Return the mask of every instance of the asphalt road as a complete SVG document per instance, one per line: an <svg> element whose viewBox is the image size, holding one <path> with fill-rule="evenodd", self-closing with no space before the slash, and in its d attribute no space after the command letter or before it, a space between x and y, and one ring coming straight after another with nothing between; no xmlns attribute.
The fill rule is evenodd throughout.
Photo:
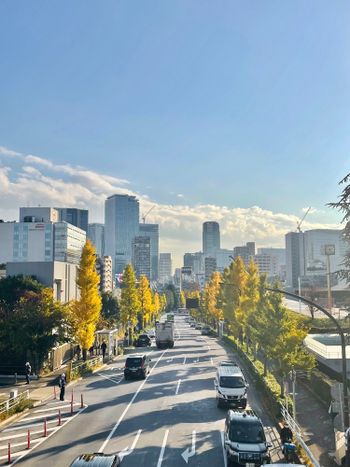
<svg viewBox="0 0 350 467"><path fill-rule="evenodd" d="M81 453L102 451L106 453L121 452L123 456L122 467L135 467L141 465L159 467L179 467L187 465L196 466L226 466L222 442L222 433L226 411L216 407L214 380L216 368L219 362L228 357L227 352L216 338L201 336L199 332L189 327L181 317L175 317L175 323L178 335L173 349L160 351L153 347L144 351L151 352L152 369L146 380L125 381L122 376L123 361L119 361L74 386L74 397L79 399L79 395L83 394L86 407L67 423L20 459L16 464L25 467L47 466L54 467L69 466L73 459ZM280 449L278 444L277 433L270 418L264 413L257 393L251 382L248 392L248 403L261 417L266 428L267 437L273 444L272 457L275 462L280 458Z"/></svg>

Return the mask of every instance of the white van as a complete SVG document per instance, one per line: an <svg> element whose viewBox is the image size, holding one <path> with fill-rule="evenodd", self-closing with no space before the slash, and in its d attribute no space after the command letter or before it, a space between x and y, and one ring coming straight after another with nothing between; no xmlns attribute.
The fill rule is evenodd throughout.
<svg viewBox="0 0 350 467"><path fill-rule="evenodd" d="M217 406L220 407L224 405L231 405L240 408L245 409L247 404L247 393L248 385L241 370L238 366L233 365L231 366L219 366L216 375L215 382Z"/></svg>

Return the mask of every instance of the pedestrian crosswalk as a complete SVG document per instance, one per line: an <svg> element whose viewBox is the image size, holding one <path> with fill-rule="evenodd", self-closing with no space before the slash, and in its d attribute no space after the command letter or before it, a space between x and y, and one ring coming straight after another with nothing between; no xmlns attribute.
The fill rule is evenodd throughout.
<svg viewBox="0 0 350 467"><path fill-rule="evenodd" d="M63 427L82 412L87 406L83 404L83 401L78 402L74 400L72 395L71 399L67 401L52 400L32 410L26 415L10 426L0 431L0 466L5 465L14 465L21 459Z"/></svg>

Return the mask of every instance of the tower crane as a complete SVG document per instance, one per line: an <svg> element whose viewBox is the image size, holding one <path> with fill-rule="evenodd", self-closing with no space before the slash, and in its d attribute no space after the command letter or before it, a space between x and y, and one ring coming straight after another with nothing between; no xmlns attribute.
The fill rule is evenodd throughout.
<svg viewBox="0 0 350 467"><path fill-rule="evenodd" d="M146 218L150 212L154 209L156 205L153 205L142 217L143 224L145 224Z"/></svg>
<svg viewBox="0 0 350 467"><path fill-rule="evenodd" d="M301 226L304 220L311 209L311 207L308 207L307 211L305 212L303 216L299 221L297 224L297 230L300 234L301 232Z"/></svg>

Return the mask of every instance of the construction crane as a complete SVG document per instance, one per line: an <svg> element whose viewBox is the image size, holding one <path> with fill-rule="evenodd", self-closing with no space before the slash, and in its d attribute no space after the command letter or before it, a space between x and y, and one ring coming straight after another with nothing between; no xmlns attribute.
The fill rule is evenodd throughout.
<svg viewBox="0 0 350 467"><path fill-rule="evenodd" d="M153 205L142 217L143 224L145 224L146 218L150 212L154 209L156 205Z"/></svg>
<svg viewBox="0 0 350 467"><path fill-rule="evenodd" d="M311 207L308 207L308 208L303 217L299 221L297 225L297 229L300 234L301 232L301 226L304 220L311 209Z"/></svg>

